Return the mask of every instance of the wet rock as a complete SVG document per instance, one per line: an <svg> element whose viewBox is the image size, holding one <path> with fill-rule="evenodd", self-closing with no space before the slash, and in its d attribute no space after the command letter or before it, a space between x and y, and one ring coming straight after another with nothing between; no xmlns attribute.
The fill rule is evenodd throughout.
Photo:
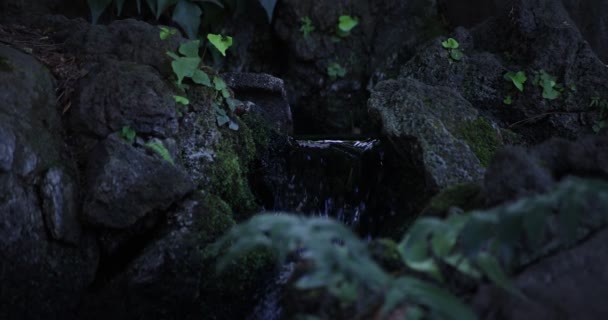
<svg viewBox="0 0 608 320"><path fill-rule="evenodd" d="M251 111L258 113L276 128L280 133L287 134L293 133L293 123L291 111L282 79L265 74L243 73L229 73L222 75L228 85L234 92L237 99L244 101L252 101L255 105Z"/></svg>
<svg viewBox="0 0 608 320"><path fill-rule="evenodd" d="M78 93L71 111L71 119L74 129L83 134L92 134L99 138L103 138L111 133L120 131L124 126L129 126L139 135L150 135L158 137L169 137L177 132L177 117L174 99L171 94L172 90L153 68L128 62L111 60L104 60L101 64L89 71L89 75L80 81Z"/></svg>
<svg viewBox="0 0 608 320"><path fill-rule="evenodd" d="M455 91L444 87L434 87L426 85L413 79L402 79L398 80L388 80L377 85L373 92L369 102L369 108L380 117L383 125L383 131L393 139L398 139L402 141L399 147L402 152L413 157L419 157L420 170L424 171L427 178L427 185L431 188L442 188L459 183L480 180L483 174L483 168L479 160L468 145L462 140L457 137L458 126L477 119L477 111Z"/></svg>
<svg viewBox="0 0 608 320"><path fill-rule="evenodd" d="M86 220L90 225L112 228L127 228L148 214L158 213L167 208L190 192L194 190L195 186L187 173L178 167L162 159L156 158L132 147L115 136L110 136L93 150L89 156L88 166L86 171L87 185L83 211Z"/></svg>

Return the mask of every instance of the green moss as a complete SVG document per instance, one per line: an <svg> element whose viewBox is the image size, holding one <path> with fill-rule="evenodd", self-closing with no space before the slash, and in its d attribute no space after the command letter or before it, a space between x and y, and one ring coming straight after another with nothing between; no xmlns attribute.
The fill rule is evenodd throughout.
<svg viewBox="0 0 608 320"><path fill-rule="evenodd" d="M244 116L243 121L251 131L253 142L254 140L255 145L258 150L265 149L269 147L271 143L271 138L273 131L273 129L268 122L259 115L255 113L249 113Z"/></svg>
<svg viewBox="0 0 608 320"><path fill-rule="evenodd" d="M243 218L259 209L249 186L248 177L248 169L251 161L254 159L256 150L251 131L244 123L240 123L240 127L239 131L231 131L226 128L221 143L217 146L214 161L210 168L210 182L209 191L218 196L226 202L237 216L239 218Z"/></svg>
<svg viewBox="0 0 608 320"><path fill-rule="evenodd" d="M481 117L480 117L475 120L463 123L458 129L456 133L457 136L465 141L476 155L483 166L487 167L492 157L502 144L502 138L495 128L493 127L489 121Z"/></svg>
<svg viewBox="0 0 608 320"><path fill-rule="evenodd" d="M12 65L10 63L6 58L0 57L0 72L12 72L14 69Z"/></svg>
<svg viewBox="0 0 608 320"><path fill-rule="evenodd" d="M421 214L426 215L444 216L451 207L458 207L466 211L476 209L482 207L480 195L482 188L480 184L476 183L466 183L453 186L442 191L431 199Z"/></svg>
<svg viewBox="0 0 608 320"><path fill-rule="evenodd" d="M204 209L205 213L202 217L199 222L200 225L198 229L201 235L201 239L203 243L209 243L214 241L236 224L235 220L233 219L230 206L220 198L211 194L205 194L203 200L202 205Z"/></svg>

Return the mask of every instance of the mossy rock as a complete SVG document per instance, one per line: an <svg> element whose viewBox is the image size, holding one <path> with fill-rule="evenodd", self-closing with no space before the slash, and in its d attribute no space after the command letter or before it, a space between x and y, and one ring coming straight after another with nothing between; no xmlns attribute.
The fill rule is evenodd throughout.
<svg viewBox="0 0 608 320"><path fill-rule="evenodd" d="M422 212L422 215L445 216L451 207L457 207L463 209L465 212L483 207L483 199L481 195L482 187L479 183L464 183L453 186L442 191L433 197Z"/></svg>
<svg viewBox="0 0 608 320"><path fill-rule="evenodd" d="M466 142L484 167L488 166L492 157L503 144L502 138L498 130L485 118L480 117L474 120L465 122L459 126L456 132L456 136Z"/></svg>
<svg viewBox="0 0 608 320"><path fill-rule="evenodd" d="M215 150L214 162L210 165L210 179L209 192L218 196L228 204L237 218L246 218L251 213L255 212L259 209L249 185L248 178L249 167L251 162L255 157L256 149L251 132L247 126L241 122L239 131L237 132L226 130L223 134L222 140Z"/></svg>

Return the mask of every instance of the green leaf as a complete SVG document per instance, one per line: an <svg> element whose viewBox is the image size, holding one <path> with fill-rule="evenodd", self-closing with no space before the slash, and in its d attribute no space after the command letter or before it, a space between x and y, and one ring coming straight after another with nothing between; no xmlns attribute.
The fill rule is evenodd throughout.
<svg viewBox="0 0 608 320"><path fill-rule="evenodd" d="M177 54L173 53L174 52L167 51L166 54L174 60L176 60L180 58Z"/></svg>
<svg viewBox="0 0 608 320"><path fill-rule="evenodd" d="M485 275L493 282L498 286L514 294L519 296L523 296L519 290L513 285L496 258L486 252L482 252L477 255L476 263Z"/></svg>
<svg viewBox="0 0 608 320"><path fill-rule="evenodd" d="M175 95L173 97L177 104L178 103L184 105L189 105L190 101L186 97Z"/></svg>
<svg viewBox="0 0 608 320"><path fill-rule="evenodd" d="M171 36L175 34L176 34L177 30L162 26L161 25L159 35L161 40L165 40L169 38Z"/></svg>
<svg viewBox="0 0 608 320"><path fill-rule="evenodd" d="M226 99L231 97L230 91L226 88L225 88L221 90L222 97Z"/></svg>
<svg viewBox="0 0 608 320"><path fill-rule="evenodd" d="M456 39L452 38L448 38L447 40L442 42L442 46L447 49L455 49L459 48L459 43Z"/></svg>
<svg viewBox="0 0 608 320"><path fill-rule="evenodd" d="M172 20L179 25L186 34L188 38L195 39L198 34L201 21L202 10L196 3L185 0L180 0L175 7L173 13Z"/></svg>
<svg viewBox="0 0 608 320"><path fill-rule="evenodd" d="M189 77L193 77L195 70L197 70L201 62L201 58L195 58L181 57L171 63L172 68L178 79L178 84L181 85L184 78Z"/></svg>
<svg viewBox="0 0 608 320"><path fill-rule="evenodd" d="M458 49L454 49L450 50L450 57L455 61L461 61L464 56L464 54Z"/></svg>
<svg viewBox="0 0 608 320"><path fill-rule="evenodd" d="M339 30L343 32L348 33L355 27L357 26L359 22L358 19L352 17L347 15L343 15L339 17L339 22L338 26Z"/></svg>
<svg viewBox="0 0 608 320"><path fill-rule="evenodd" d="M130 127L128 126L124 126L121 130L121 138L122 138L130 144L132 144L135 140L136 136L136 132Z"/></svg>
<svg viewBox="0 0 608 320"><path fill-rule="evenodd" d="M511 105L513 101L512 102L512 98L509 94L508 97L507 95L503 101L503 103L507 105Z"/></svg>
<svg viewBox="0 0 608 320"><path fill-rule="evenodd" d="M147 143L144 145L159 155L166 161L172 164L173 165L175 164L174 161L169 152L161 141L152 141Z"/></svg>
<svg viewBox="0 0 608 320"><path fill-rule="evenodd" d="M226 102L231 112L234 112L238 106L242 105L243 104L242 101L232 98L226 98Z"/></svg>
<svg viewBox="0 0 608 320"><path fill-rule="evenodd" d="M184 43L180 45L179 49L179 53L189 58L198 58L199 54L200 40L193 40Z"/></svg>
<svg viewBox="0 0 608 320"><path fill-rule="evenodd" d="M208 33L207 38L214 47L224 56L226 56L226 50L230 48L233 42L232 37L228 36L225 36L217 34L209 34Z"/></svg>
<svg viewBox="0 0 608 320"><path fill-rule="evenodd" d="M163 13L171 6L175 5L178 1L179 0L156 0L157 3L156 16L157 21Z"/></svg>
<svg viewBox="0 0 608 320"><path fill-rule="evenodd" d="M226 115L216 115L217 124L221 127L229 123L232 120Z"/></svg>
<svg viewBox="0 0 608 320"><path fill-rule="evenodd" d="M504 77L506 80L510 80L516 87L519 91L523 92L524 90L523 84L528 80L527 79L525 72L521 71L520 71L516 73L512 72L507 72Z"/></svg>
<svg viewBox="0 0 608 320"><path fill-rule="evenodd" d="M87 0L88 2L91 14L91 18L92 24L96 24L99 18L103 13L107 7L111 4L112 0Z"/></svg>
<svg viewBox="0 0 608 320"><path fill-rule="evenodd" d="M269 23L271 23L275 7L278 0L259 0L260 3L264 9L268 18Z"/></svg>
<svg viewBox="0 0 608 320"><path fill-rule="evenodd" d="M215 90L220 91L221 91L227 88L227 86L223 79L222 78L218 76L214 76L213 81L214 86Z"/></svg>
<svg viewBox="0 0 608 320"><path fill-rule="evenodd" d="M213 87L213 86L209 77L208 74L203 71L199 69L198 69L193 73L192 80L192 81L196 83L196 84L203 85L209 87Z"/></svg>

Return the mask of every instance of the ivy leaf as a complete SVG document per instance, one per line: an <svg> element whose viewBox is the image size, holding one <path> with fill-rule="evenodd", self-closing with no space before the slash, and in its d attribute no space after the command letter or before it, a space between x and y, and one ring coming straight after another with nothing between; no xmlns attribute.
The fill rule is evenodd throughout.
<svg viewBox="0 0 608 320"><path fill-rule="evenodd" d="M516 87L519 91L523 92L524 90L523 84L528 80L527 79L525 72L521 71L520 71L516 73L512 72L507 72L504 77L506 80L510 80Z"/></svg>
<svg viewBox="0 0 608 320"><path fill-rule="evenodd" d="M190 101L186 97L175 95L173 97L177 104L178 103L184 105L189 105Z"/></svg>
<svg viewBox="0 0 608 320"><path fill-rule="evenodd" d="M452 49L450 52L450 57L455 61L461 61L464 56L464 55L461 50L457 49Z"/></svg>
<svg viewBox="0 0 608 320"><path fill-rule="evenodd" d="M198 55L200 44L200 40L194 40L192 41L186 42L180 45L179 49L179 53L189 58L199 58L199 53Z"/></svg>
<svg viewBox="0 0 608 320"><path fill-rule="evenodd" d="M178 84L181 85L184 78L187 77L193 77L195 70L197 70L200 63L201 63L201 59L197 57L197 58L181 57L171 63L173 70L176 75L178 79Z"/></svg>
<svg viewBox="0 0 608 320"><path fill-rule="evenodd" d="M359 22L358 19L352 17L347 15L343 15L339 17L339 22L338 26L339 30L343 32L348 33L355 27L357 26Z"/></svg>
<svg viewBox="0 0 608 320"><path fill-rule="evenodd" d="M226 98L226 102L231 112L234 112L238 106L242 105L243 104L242 101L232 98Z"/></svg>
<svg viewBox="0 0 608 320"><path fill-rule="evenodd" d="M269 24L270 22L271 24L274 11L277 1L278 0L259 0L260 3L265 10L266 13L268 18Z"/></svg>
<svg viewBox="0 0 608 320"><path fill-rule="evenodd" d="M223 79L222 78L218 76L214 76L213 81L214 86L215 90L220 91L221 91L227 88L227 86Z"/></svg>
<svg viewBox="0 0 608 320"><path fill-rule="evenodd" d="M201 21L202 10L196 3L185 0L180 0L175 7L173 13L172 20L176 23L183 29L189 39L195 39L198 33Z"/></svg>
<svg viewBox="0 0 608 320"><path fill-rule="evenodd" d="M91 18L92 24L96 24L99 18L108 6L111 4L112 0L87 0L88 2L91 14Z"/></svg>
<svg viewBox="0 0 608 320"><path fill-rule="evenodd" d="M217 124L221 127L225 125L231 121L229 117L226 115L216 115Z"/></svg>
<svg viewBox="0 0 608 320"><path fill-rule="evenodd" d="M452 38L448 38L447 40L442 42L442 46L447 49L455 49L459 48L459 43L456 39Z"/></svg>
<svg viewBox="0 0 608 320"><path fill-rule="evenodd" d="M228 36L225 36L217 34L209 34L208 33L207 38L214 47L224 56L226 56L226 50L232 46L233 42L232 37Z"/></svg>
<svg viewBox="0 0 608 320"><path fill-rule="evenodd" d="M192 81L196 83L197 84L203 85L209 87L213 87L213 86L209 77L205 72L199 69L193 72Z"/></svg>
<svg viewBox="0 0 608 320"><path fill-rule="evenodd" d="M174 60L176 60L180 58L179 56L172 52L168 51L165 53Z"/></svg>
<svg viewBox="0 0 608 320"><path fill-rule="evenodd" d="M507 95L503 101L503 103L507 105L511 105L513 101L512 102L512 98L509 94L508 97Z"/></svg>

